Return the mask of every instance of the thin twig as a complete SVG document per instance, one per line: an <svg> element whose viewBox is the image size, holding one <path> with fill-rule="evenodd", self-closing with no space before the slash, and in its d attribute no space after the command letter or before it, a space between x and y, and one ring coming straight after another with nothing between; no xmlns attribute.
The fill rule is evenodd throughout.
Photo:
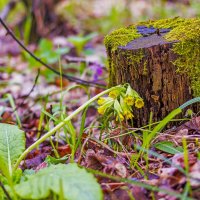
<svg viewBox="0 0 200 200"><path fill-rule="evenodd" d="M10 196L4 186L2 182L0 180L0 186L4 192L8 200L12 200Z"/></svg>
<svg viewBox="0 0 200 200"><path fill-rule="evenodd" d="M28 48L24 46L24 44L20 41L18 39L8 27L2 19L0 17L0 22L7 31L7 32L21 47L33 58L38 62L47 68L52 71L56 74L60 76L60 72L56 70L34 55ZM78 83L84 85L94 87L101 88L105 88L106 86L102 84L97 83L83 80L69 75L63 74L62 73L62 77L63 77L69 80L70 81Z"/></svg>
<svg viewBox="0 0 200 200"><path fill-rule="evenodd" d="M28 94L27 93L24 97L23 95L23 99L22 104L21 102L19 106L23 105L25 101L31 94L34 90L37 84L38 79L40 75L40 69L38 69L38 72L34 81L34 83L31 89Z"/></svg>
<svg viewBox="0 0 200 200"><path fill-rule="evenodd" d="M65 59L67 63L85 63L89 65L95 65L93 64L97 65L102 68L102 69L107 71L106 67L103 65L94 61L85 59L86 58L74 57L70 56L66 55L65 57L64 55L64 59Z"/></svg>

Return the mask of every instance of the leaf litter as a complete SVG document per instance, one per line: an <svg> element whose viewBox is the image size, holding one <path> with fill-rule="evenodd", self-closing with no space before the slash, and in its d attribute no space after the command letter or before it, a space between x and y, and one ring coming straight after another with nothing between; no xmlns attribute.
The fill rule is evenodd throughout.
<svg viewBox="0 0 200 200"><path fill-rule="evenodd" d="M109 136L106 131L102 137L104 142L97 142L101 133L99 129L94 127L100 125L97 119L100 117L96 111L96 104L88 109L86 121L86 128L83 133L81 140L82 148L78 149L75 156L75 160L82 166L103 172L110 175L150 184L151 185L182 193L188 181L193 190L192 197L198 199L200 194L199 190L200 184L200 163L198 154L200 137L200 117L194 117L189 121L177 127L167 130L155 138L154 142L171 141L175 147L182 146L182 138L186 138L189 153L188 158L189 171L187 177L177 166L183 169L186 167L184 161L184 155L180 153L172 154L153 148L151 150L157 153L170 161L170 163L154 155L149 155L149 165L146 171L146 162L142 157L138 162L139 167L146 173L142 174L137 168L131 166L131 159L137 152L133 149L134 144L142 145L139 135L125 135L130 128L126 123L123 128L114 129L109 131ZM38 130L42 108L53 115L58 110L61 96L61 82L64 89L75 84L51 75L48 81L45 76L40 76L38 83L28 98L24 101L24 97L32 88L37 71L28 67L29 63L22 59L20 48L16 44L9 36L5 36L5 32L0 27L0 56L1 54L0 63L1 68L0 79L0 99L0 123L16 124L16 116L5 94L11 94L16 104L16 110L21 120L22 128L26 133L26 147L30 146L37 138L38 134L41 135L47 131L45 127L49 121L50 117L46 116L40 130ZM52 141L56 148L53 148L50 140L46 141L35 150L31 151L26 158L21 164L21 169L32 169L37 172L48 166L50 162L55 162L70 163L69 159L71 152L70 145L62 141L59 137L55 136ZM96 175L104 193L104 199L108 200L119 199L130 199L133 197L137 200L154 199L167 199L172 200L177 198L161 192L150 192L143 188L127 183L112 180ZM81 89L75 89L68 92L64 97L62 103L66 106L65 110L68 114L83 104L88 98L87 93ZM100 80L105 78L106 72L98 61L93 63L89 66L89 70L93 71L93 75L82 74L82 79L90 77L94 81ZM72 121L77 133L79 132L81 117L80 115ZM90 95L93 96L101 91L102 89L90 88ZM54 38L54 43L65 44L66 40L62 38ZM65 70L69 73L73 72L77 73L77 69L73 67ZM57 151L60 158L66 158L61 161L55 157L55 150ZM109 137L112 144L106 144L106 137ZM54 121L49 124L50 129L57 123ZM101 57L103 52L98 52ZM60 136L65 136L61 132ZM139 128L136 132L140 132ZM45 70L41 67L44 72Z"/></svg>
<svg viewBox="0 0 200 200"><path fill-rule="evenodd" d="M118 135L125 133L129 127L123 130L117 129L110 132L111 141L125 148L120 151L110 151L110 146L106 144L102 145L89 138L83 148L83 153L80 164L85 167L101 171L108 174L119 177L132 179L170 190L175 191L183 192L184 185L188 182L188 178L177 169L174 164L184 168L184 159L182 154L171 155L161 151L157 151L167 158L172 160L172 165L167 164L158 158L150 157L149 162L149 171L147 171L148 179L144 179L144 176L139 173L135 168L130 168L130 162L131 156L135 153L130 147L136 142L140 142L139 138L128 135L120 137ZM40 77L39 83L25 102L21 105L23 98L32 87L34 78L31 71L26 68L27 64L16 56L11 59L16 59L16 63L20 63L24 67L15 68L13 60L10 65L12 73L4 72L1 75L1 80L6 81L0 95L2 99L6 93L12 94L15 100L17 110L22 122L22 129L26 132L27 146L30 146L37 138L40 113L42 108L37 102L49 95L48 102L46 106L46 110L52 109L51 106L56 106L59 102L60 98L60 94L50 94L51 91L60 91L60 83L56 78L54 82L47 83L43 77ZM181 145L183 136L188 140L190 172L189 172L191 188L194 188L193 197L198 197L199 192L197 188L200 186L200 163L197 157L196 145L200 130L200 117L194 117L189 121L172 130L167 130L156 138L155 141L172 141L175 146ZM145 189L125 183L119 182L114 182L108 179L98 177L99 182L104 192L105 199L130 199L130 195L137 199L149 199L153 195ZM53 149L49 141L47 141L37 149L33 151L29 154L21 165L22 169L33 169L37 171L48 166L48 163L44 160L49 156L55 156ZM66 110L70 113L86 101L88 97L86 93L80 89L69 91L63 100L63 104L67 105ZM9 102L6 100L1 102L1 122L14 124L16 119ZM69 156L71 152L69 144L58 143L57 150L60 157ZM99 130L94 128L89 128L82 137L82 144L87 138L90 131L93 137L97 139L99 135ZM99 117L95 109L89 108L88 117L86 123L88 127L94 119ZM166 199L177 199L168 195L159 192L154 194L157 199L163 198ZM72 122L79 128L81 115ZM142 169L145 169L145 160L140 160L139 162ZM90 92L94 95L100 91L92 88ZM79 158L81 154L80 149L78 149L76 158ZM3 64L7 62L7 51L4 56L5 61ZM64 87L68 87L71 83L63 83ZM70 159L66 159L63 163L68 163ZM41 134L45 132L44 127L41 130ZM101 77L102 71L99 74ZM57 137L54 141L57 142Z"/></svg>

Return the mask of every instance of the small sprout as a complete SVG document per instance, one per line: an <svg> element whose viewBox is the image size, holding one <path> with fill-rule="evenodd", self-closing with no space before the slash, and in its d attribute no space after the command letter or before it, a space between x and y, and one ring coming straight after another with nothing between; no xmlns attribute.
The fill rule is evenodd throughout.
<svg viewBox="0 0 200 200"><path fill-rule="evenodd" d="M138 108L142 108L144 106L144 102L143 99L139 98L137 98L135 102L135 107Z"/></svg>

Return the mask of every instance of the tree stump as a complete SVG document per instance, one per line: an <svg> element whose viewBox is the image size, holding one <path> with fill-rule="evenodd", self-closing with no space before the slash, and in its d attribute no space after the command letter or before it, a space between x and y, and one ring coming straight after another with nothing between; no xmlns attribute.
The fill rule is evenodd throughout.
<svg viewBox="0 0 200 200"><path fill-rule="evenodd" d="M162 119L174 109L180 106L180 105L196 96L200 96L200 19L189 19L175 18L164 20L143 22L124 28L115 31L105 37L105 42L109 63L109 85L112 86L119 84L128 83L137 91L144 100L145 104L144 108L138 110L134 110L134 114L136 118L136 124L138 127L143 125L148 124L151 111L152 113L154 122L159 121ZM193 105L192 108L195 113L197 110L197 105Z"/></svg>

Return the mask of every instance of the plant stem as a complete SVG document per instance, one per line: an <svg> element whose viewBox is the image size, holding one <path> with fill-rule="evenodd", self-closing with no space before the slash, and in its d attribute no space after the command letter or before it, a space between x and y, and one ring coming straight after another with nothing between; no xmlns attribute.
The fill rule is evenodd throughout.
<svg viewBox="0 0 200 200"><path fill-rule="evenodd" d="M14 170L16 170L20 164L20 163L26 156L26 155L40 144L46 140L46 139L52 135L61 128L70 120L79 113L83 110L91 103L98 99L100 97L108 93L114 89L121 87L121 85L120 85L108 89L100 93L92 98L82 105L77 109L70 115L67 117L61 122L51 130L48 132L38 140L26 149L18 159L15 165Z"/></svg>
<svg viewBox="0 0 200 200"><path fill-rule="evenodd" d="M0 186L2 189L8 200L12 200L10 196L2 182L0 180Z"/></svg>
<svg viewBox="0 0 200 200"><path fill-rule="evenodd" d="M17 123L20 129L22 127L21 123L20 118L17 112L15 103L12 95L10 94L8 94L6 95L9 100L11 106L16 117Z"/></svg>

